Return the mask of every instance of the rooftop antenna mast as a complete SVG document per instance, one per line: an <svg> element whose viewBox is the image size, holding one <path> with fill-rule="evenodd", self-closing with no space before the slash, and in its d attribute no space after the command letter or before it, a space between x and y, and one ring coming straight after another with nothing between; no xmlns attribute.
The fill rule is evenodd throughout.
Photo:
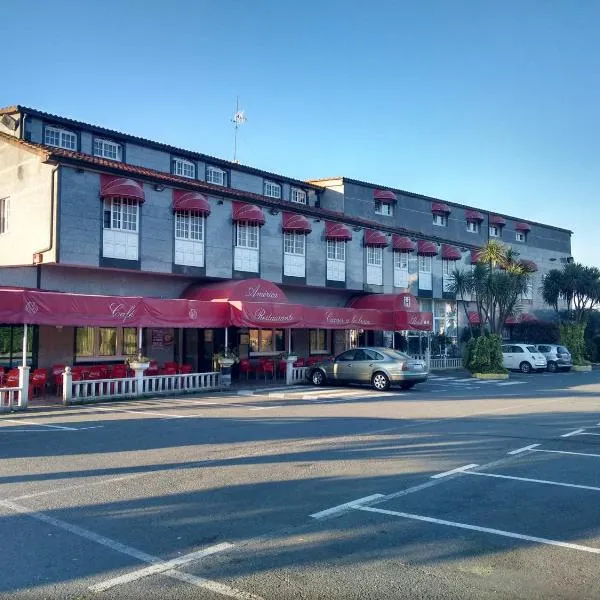
<svg viewBox="0 0 600 600"><path fill-rule="evenodd" d="M239 163L237 156L237 137L239 126L245 123L247 119L243 110L240 110L239 103L239 95L236 100L236 112L231 120L234 125L234 148L233 163Z"/></svg>

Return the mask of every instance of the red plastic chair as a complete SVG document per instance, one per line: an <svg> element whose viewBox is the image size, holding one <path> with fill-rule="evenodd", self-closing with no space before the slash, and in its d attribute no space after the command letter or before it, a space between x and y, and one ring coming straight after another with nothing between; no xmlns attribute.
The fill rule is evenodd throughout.
<svg viewBox="0 0 600 600"><path fill-rule="evenodd" d="M310 367L311 366L318 363L323 361L324 359L325 358L317 357L309 357L306 362L306 366Z"/></svg>
<svg viewBox="0 0 600 600"><path fill-rule="evenodd" d="M275 361L271 359L261 359L258 366L257 373L263 373L265 377L265 382L268 374L275 379Z"/></svg>
<svg viewBox="0 0 600 600"><path fill-rule="evenodd" d="M127 376L127 366L123 364L123 365L118 364L120 365L114 365L111 372L110 377L114 379L119 379L126 378Z"/></svg>
<svg viewBox="0 0 600 600"><path fill-rule="evenodd" d="M144 371L144 375L147 376L154 376L159 374L159 370L158 361L152 359L149 363L149 368Z"/></svg>
<svg viewBox="0 0 600 600"><path fill-rule="evenodd" d="M305 360L303 357L299 357L297 361L294 362L293 366L296 368L304 367L305 365Z"/></svg>
<svg viewBox="0 0 600 600"><path fill-rule="evenodd" d="M105 372L103 367L98 366L94 366L92 367L91 367L87 376L87 379L92 380L97 380L104 379L105 377Z"/></svg>
<svg viewBox="0 0 600 600"><path fill-rule="evenodd" d="M285 378L287 370L287 362L284 360L280 360L278 364L278 369L279 375Z"/></svg>
<svg viewBox="0 0 600 600"><path fill-rule="evenodd" d="M179 365L174 361L164 362L164 367L165 369L169 369L173 368L177 371L179 367Z"/></svg>
<svg viewBox="0 0 600 600"><path fill-rule="evenodd" d="M166 367L168 366L166 366L161 369L160 370L160 374L169 376L172 375L177 375L177 368L172 366Z"/></svg>
<svg viewBox="0 0 600 600"><path fill-rule="evenodd" d="M251 362L247 359L241 359L239 362L239 370L241 374L245 374L246 376L246 380L248 380L249 376L249 374L255 372Z"/></svg>
<svg viewBox="0 0 600 600"><path fill-rule="evenodd" d="M193 372L193 368L192 365L188 364L182 364L180 367L179 372L182 374L190 374Z"/></svg>
<svg viewBox="0 0 600 600"><path fill-rule="evenodd" d="M31 376L31 385L32 395L34 396L45 390L47 384L48 376L48 372L44 369L35 369Z"/></svg>
<svg viewBox="0 0 600 600"><path fill-rule="evenodd" d="M6 379L6 384L5 382L6 387L18 387L19 383L19 376L18 371L15 375L15 373L11 371L7 376Z"/></svg>

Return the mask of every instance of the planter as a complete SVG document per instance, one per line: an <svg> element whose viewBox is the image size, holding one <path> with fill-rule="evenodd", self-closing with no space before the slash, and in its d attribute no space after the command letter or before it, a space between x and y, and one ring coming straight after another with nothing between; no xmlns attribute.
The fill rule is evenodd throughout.
<svg viewBox="0 0 600 600"><path fill-rule="evenodd" d="M572 365L572 370L576 372L588 372L592 371L592 366L590 365Z"/></svg>
<svg viewBox="0 0 600 600"><path fill-rule="evenodd" d="M483 380L504 380L509 379L509 373L472 373L472 378Z"/></svg>
<svg viewBox="0 0 600 600"><path fill-rule="evenodd" d="M220 358L219 357L218 362L221 368L225 367L230 369L235 363L235 360L230 358Z"/></svg>
<svg viewBox="0 0 600 600"><path fill-rule="evenodd" d="M292 355L289 356L285 358L286 362L291 362L292 364L296 362L298 360L298 356Z"/></svg>
<svg viewBox="0 0 600 600"><path fill-rule="evenodd" d="M220 368L221 376L221 386L226 387L230 387L232 380L232 374L231 374L233 363L234 365L236 361L232 358L228 358L222 357L218 359L218 363Z"/></svg>
<svg viewBox="0 0 600 600"><path fill-rule="evenodd" d="M150 362L148 361L129 361L129 367L133 370L135 371L140 370L147 370L150 366Z"/></svg>

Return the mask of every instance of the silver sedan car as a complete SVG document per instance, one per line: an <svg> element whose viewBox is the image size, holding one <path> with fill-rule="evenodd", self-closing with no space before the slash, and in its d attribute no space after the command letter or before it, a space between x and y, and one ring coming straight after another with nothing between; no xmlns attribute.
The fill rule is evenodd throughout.
<svg viewBox="0 0 600 600"><path fill-rule="evenodd" d="M359 347L344 352L332 359L312 365L309 369L307 375L309 380L316 386L332 383L340 384L347 383L370 383L377 391L384 391L392 384L399 384L402 389L410 389L416 384L427 380L428 374L424 361L414 359L399 351L388 348L376 347Z"/></svg>

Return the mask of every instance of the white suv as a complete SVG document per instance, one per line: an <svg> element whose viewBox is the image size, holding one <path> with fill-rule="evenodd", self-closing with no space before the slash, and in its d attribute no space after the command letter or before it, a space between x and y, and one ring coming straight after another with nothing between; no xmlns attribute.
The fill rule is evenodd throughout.
<svg viewBox="0 0 600 600"><path fill-rule="evenodd" d="M506 369L519 370L524 373L528 373L532 371L544 371L547 367L547 361L544 355L540 353L534 345L524 344L505 344L502 346L503 358L503 365Z"/></svg>

